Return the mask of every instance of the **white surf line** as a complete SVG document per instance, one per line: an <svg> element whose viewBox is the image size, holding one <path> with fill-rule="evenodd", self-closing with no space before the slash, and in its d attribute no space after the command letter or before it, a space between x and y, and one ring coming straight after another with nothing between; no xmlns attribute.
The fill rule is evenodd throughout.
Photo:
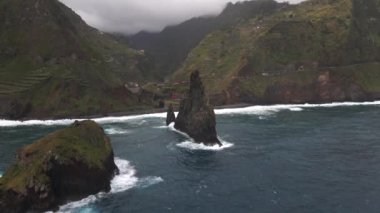
<svg viewBox="0 0 380 213"><path fill-rule="evenodd" d="M192 140L187 140L185 141L175 145L176 146L187 149L193 150L197 150L214 151L220 151L231 147L235 145L234 144L221 140L222 146L220 146L217 144L213 146L207 146L202 143L196 143Z"/></svg>
<svg viewBox="0 0 380 213"><path fill-rule="evenodd" d="M63 213L68 213L72 211L86 206L97 201L98 200L110 195L110 194L114 194L122 192L136 187L141 188L145 188L150 186L165 181L160 177L153 176L145 177L140 179L136 176L136 172L135 168L131 165L129 161L119 158L115 158L115 163L119 169L120 173L114 177L111 182L111 188L110 192L106 193L105 192L101 192L95 195L91 195L81 200L72 202L61 206L60 207L58 212Z"/></svg>
<svg viewBox="0 0 380 213"><path fill-rule="evenodd" d="M199 150L214 151L218 151L223 150L231 147L235 145L226 141L225 141L218 137L218 138L222 144L222 146L220 146L217 144L216 144L213 146L207 146L202 143L197 143L187 134L174 128L174 123L171 123L167 128L170 130L182 135L189 139L177 144L176 145L176 146L187 149L194 150Z"/></svg>
<svg viewBox="0 0 380 213"><path fill-rule="evenodd" d="M130 132L132 131L128 130L119 128L115 128L109 127L111 128L105 128L105 130L106 134L111 135L120 135L132 133Z"/></svg>
<svg viewBox="0 0 380 213"><path fill-rule="evenodd" d="M240 108L223 109L219 109L215 110L215 114L219 115L228 114L269 114L283 110L301 111L306 108L329 108L338 107L361 106L373 106L380 105L380 101L375 101L373 102L341 102L321 104L308 104L280 105L276 105L262 106L262 105ZM68 125L72 123L76 120L81 121L87 119L73 119L51 120L34 120L20 121L4 120L0 119L0 127L6 127L29 126L37 126ZM127 116L113 117L107 117L91 119L101 124L108 124L112 123L125 122L131 120L149 118L166 118L166 113L155 113L151 114L147 114Z"/></svg>
<svg viewBox="0 0 380 213"><path fill-rule="evenodd" d="M88 119L73 119L51 120L37 120L17 121L0 119L0 127L7 127L28 126L40 126L67 125L72 124L75 120L81 121L86 120ZM149 118L166 118L166 113L158 113L154 114L147 114L130 116L112 117L105 117L101 118L91 119L98 123L103 124L107 124L114 123L123 122L131 120Z"/></svg>
<svg viewBox="0 0 380 213"><path fill-rule="evenodd" d="M262 105L241 108L229 109L223 109L215 110L215 114L219 115L228 114L268 114L282 110L301 111L306 108L330 108L339 107L362 106L374 106L379 105L380 107L380 101L376 101L372 102L338 102L334 103L318 104L300 104L278 105L260 106Z"/></svg>
<svg viewBox="0 0 380 213"><path fill-rule="evenodd" d="M178 130L174 127L175 125L175 123L174 122L170 123L167 127L168 129L177 133L191 140L193 139L186 133Z"/></svg>

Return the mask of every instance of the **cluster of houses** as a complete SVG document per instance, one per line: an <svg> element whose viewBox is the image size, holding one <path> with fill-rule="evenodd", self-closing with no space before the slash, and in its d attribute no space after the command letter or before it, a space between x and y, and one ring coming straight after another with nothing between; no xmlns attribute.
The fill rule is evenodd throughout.
<svg viewBox="0 0 380 213"><path fill-rule="evenodd" d="M184 96L183 92L177 89L185 86L186 88L189 82L187 81L180 81L182 82L166 83L151 83L149 89L141 85L137 82L128 82L124 84L124 87L131 93L136 95L140 98L141 97L147 98L154 102L158 102L157 107L162 108L166 107L165 106L165 102L167 101L174 102L179 102Z"/></svg>

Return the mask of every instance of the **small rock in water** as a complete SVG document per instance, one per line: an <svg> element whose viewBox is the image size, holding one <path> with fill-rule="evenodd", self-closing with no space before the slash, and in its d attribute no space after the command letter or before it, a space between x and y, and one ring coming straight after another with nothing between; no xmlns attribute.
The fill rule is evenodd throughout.
<svg viewBox="0 0 380 213"><path fill-rule="evenodd" d="M170 104L168 108L167 113L166 124L167 126L173 122L175 122L176 117L175 116L174 109L173 111L173 106Z"/></svg>

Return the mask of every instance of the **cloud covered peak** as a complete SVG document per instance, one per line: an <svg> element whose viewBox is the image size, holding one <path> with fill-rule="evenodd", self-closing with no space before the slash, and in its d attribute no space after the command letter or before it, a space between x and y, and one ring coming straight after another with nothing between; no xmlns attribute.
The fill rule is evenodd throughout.
<svg viewBox="0 0 380 213"><path fill-rule="evenodd" d="M240 0L151 0L79 0L59 0L71 8L77 13L90 25L103 31L130 34L136 33L142 30L149 31L159 31L169 25L177 24L194 17L209 15L216 15L220 13L228 2L236 2ZM289 0L293 3L301 1L302 0ZM279 0L283 1L287 0Z"/></svg>

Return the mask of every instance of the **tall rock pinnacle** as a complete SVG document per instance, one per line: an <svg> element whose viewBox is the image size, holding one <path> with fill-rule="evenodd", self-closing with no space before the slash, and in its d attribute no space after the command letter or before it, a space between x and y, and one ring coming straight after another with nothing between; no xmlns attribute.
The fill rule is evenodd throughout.
<svg viewBox="0 0 380 213"><path fill-rule="evenodd" d="M216 144L223 146L217 137L216 128L216 123L215 114L212 106L209 105L206 99L203 85L198 71L194 71L190 77L190 88L187 95L181 102L178 116L175 122L175 128L186 133L193 138L196 143L202 143L209 146L212 146Z"/></svg>

